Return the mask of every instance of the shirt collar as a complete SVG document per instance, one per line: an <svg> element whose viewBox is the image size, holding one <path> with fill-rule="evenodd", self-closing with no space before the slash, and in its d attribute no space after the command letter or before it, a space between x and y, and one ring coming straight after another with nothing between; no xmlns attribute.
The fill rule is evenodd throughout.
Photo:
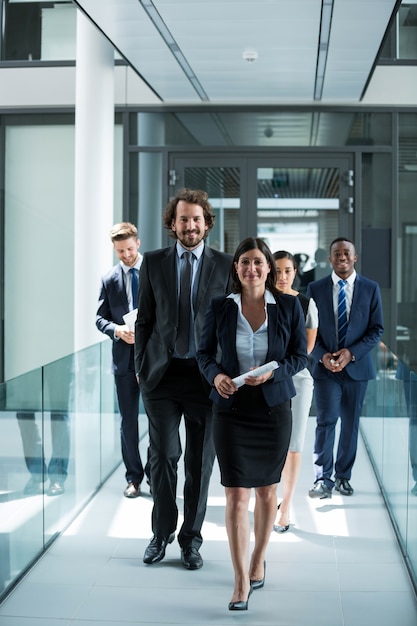
<svg viewBox="0 0 417 626"><path fill-rule="evenodd" d="M138 254L138 258L136 263L133 267L134 268L138 270L139 270L143 260L143 255L139 253ZM124 273L127 274L132 267L127 266L127 265L122 262L124 261L120 261L120 264Z"/></svg>
<svg viewBox="0 0 417 626"><path fill-rule="evenodd" d="M204 242L201 242L197 248L196 248L191 251L185 248L177 241L176 244L176 250L178 258L181 258L183 253L186 252L192 252L192 254L197 258L195 259L199 259L203 253L204 249Z"/></svg>
<svg viewBox="0 0 417 626"><path fill-rule="evenodd" d="M265 290L265 304L276 304L276 301L273 295L269 290ZM241 301L241 294L239 293L231 293L226 297L232 299L235 303L239 305Z"/></svg>
<svg viewBox="0 0 417 626"><path fill-rule="evenodd" d="M346 280L349 285L353 285L355 281L357 274L355 269L352 273ZM333 270L331 276L334 285L338 285L339 280L341 280L341 279Z"/></svg>

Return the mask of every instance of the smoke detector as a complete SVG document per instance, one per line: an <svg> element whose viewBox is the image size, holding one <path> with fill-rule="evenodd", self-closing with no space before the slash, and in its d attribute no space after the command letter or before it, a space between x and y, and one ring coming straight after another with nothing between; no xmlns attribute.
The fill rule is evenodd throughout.
<svg viewBox="0 0 417 626"><path fill-rule="evenodd" d="M242 55L242 58L248 62L249 63L253 62L258 59L258 54L256 50L251 50L253 49L249 50L245 50Z"/></svg>

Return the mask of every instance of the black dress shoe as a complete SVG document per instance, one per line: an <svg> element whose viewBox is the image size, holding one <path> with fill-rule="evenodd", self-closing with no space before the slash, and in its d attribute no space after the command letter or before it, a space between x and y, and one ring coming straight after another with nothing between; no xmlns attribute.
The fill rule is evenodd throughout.
<svg viewBox="0 0 417 626"><path fill-rule="evenodd" d="M346 478L336 478L335 485L335 490L339 492L342 495L350 496L353 495L354 491L349 482Z"/></svg>
<svg viewBox="0 0 417 626"><path fill-rule="evenodd" d="M248 610L248 606L249 598L252 593L253 589L252 585L249 590L248 596L247 600L243 600L229 603L228 608L231 611L239 611Z"/></svg>
<svg viewBox="0 0 417 626"><path fill-rule="evenodd" d="M323 480L318 480L314 485L312 489L309 490L309 498L315 498L324 499L332 497L332 492L327 486Z"/></svg>
<svg viewBox="0 0 417 626"><path fill-rule="evenodd" d="M140 496L141 495L141 491L140 486L138 483L129 482L123 493L124 496L128 498L135 498Z"/></svg>
<svg viewBox="0 0 417 626"><path fill-rule="evenodd" d="M153 564L158 562L162 560L165 556L166 549L167 545L173 542L175 538L175 533L171 533L168 537L158 537L154 535L144 553L143 562L147 564Z"/></svg>
<svg viewBox="0 0 417 626"><path fill-rule="evenodd" d="M266 563L264 560L264 576L262 579L254 580L250 580L250 583L252 590L256 590L261 588L263 587L265 583L266 567Z"/></svg>
<svg viewBox="0 0 417 626"><path fill-rule="evenodd" d="M191 548L186 548L181 550L181 560L184 567L190 570L194 570L199 569L203 566L203 560L197 548L193 547L189 547Z"/></svg>

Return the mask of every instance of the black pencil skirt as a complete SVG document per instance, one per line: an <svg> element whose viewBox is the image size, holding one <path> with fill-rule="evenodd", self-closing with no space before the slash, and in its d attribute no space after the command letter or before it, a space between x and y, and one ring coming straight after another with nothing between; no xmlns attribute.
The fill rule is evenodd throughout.
<svg viewBox="0 0 417 626"><path fill-rule="evenodd" d="M254 387L245 385L236 392L234 405L231 409L225 410L214 405L213 410L214 419L213 426L214 440L221 476L221 485L228 487L243 487L248 488L266 486L279 482L289 446L292 424L291 405L290 401L271 407L266 404L260 386Z"/></svg>

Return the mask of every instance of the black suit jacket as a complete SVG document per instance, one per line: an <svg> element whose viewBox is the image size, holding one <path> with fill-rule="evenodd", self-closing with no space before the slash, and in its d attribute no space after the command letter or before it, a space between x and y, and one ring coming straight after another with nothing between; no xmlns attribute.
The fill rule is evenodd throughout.
<svg viewBox="0 0 417 626"><path fill-rule="evenodd" d="M296 395L292 376L306 367L308 362L304 315L298 299L293 296L283 294L275 298L276 304L267 304L268 318L268 349L265 362L277 361L280 367L274 371L272 378L260 386L266 402L269 406L279 405ZM234 396L224 400L218 393L213 384L215 376L220 373L224 373L233 378L240 374L236 345L236 338L238 314L238 307L232 299L223 297L213 300L206 314L203 334L197 356L199 365L208 382L212 386L210 397L215 404L229 409L233 404Z"/></svg>
<svg viewBox="0 0 417 626"><path fill-rule="evenodd" d="M99 330L110 337L113 341L112 350L113 359L112 370L114 374L124 375L130 370L132 370L132 358L134 346L125 342L115 337L115 329L116 325L124 325L123 315L129 312L129 307L123 277L123 270L120 263L110 270L102 279L99 298L98 308L96 316L96 325Z"/></svg>
<svg viewBox="0 0 417 626"><path fill-rule="evenodd" d="M178 323L178 310L176 258L176 245L163 249L145 253L140 271L138 305L138 315L135 328L135 369L143 389L150 391L157 386L168 368L174 352ZM213 297L228 293L230 288L230 271L232 264L232 256L212 249L205 245L201 261L201 268L194 310L194 328L196 348L198 349L205 313Z"/></svg>

